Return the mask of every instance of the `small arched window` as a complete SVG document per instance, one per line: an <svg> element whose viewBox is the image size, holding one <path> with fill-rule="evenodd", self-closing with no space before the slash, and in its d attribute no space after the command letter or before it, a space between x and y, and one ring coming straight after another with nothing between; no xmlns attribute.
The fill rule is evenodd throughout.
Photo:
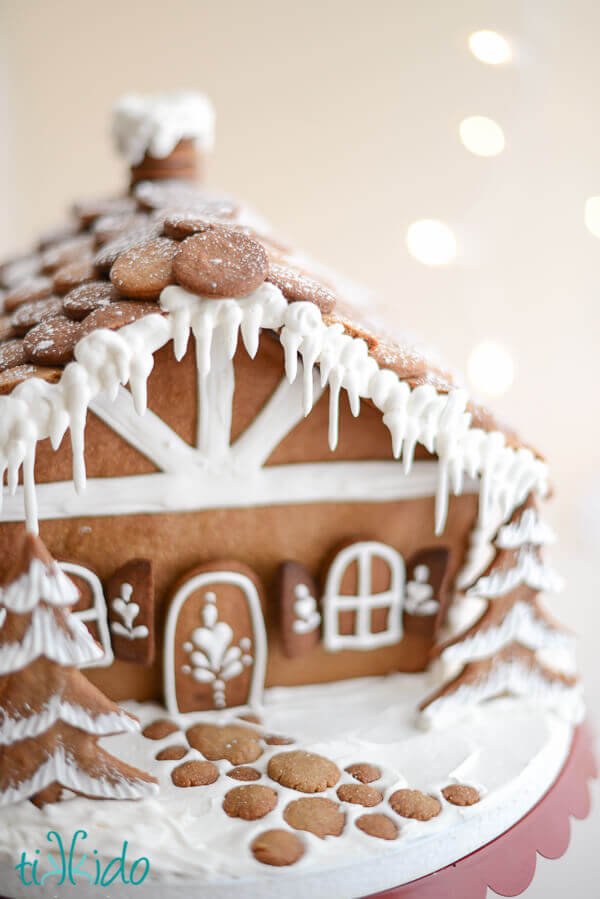
<svg viewBox="0 0 600 899"><path fill-rule="evenodd" d="M71 579L79 591L79 601L70 612L86 625L92 636L102 647L104 655L97 661L85 667L108 667L114 660L108 624L107 609L102 583L94 572L79 564L68 562L59 562L60 567Z"/></svg>
<svg viewBox="0 0 600 899"><path fill-rule="evenodd" d="M328 572L323 600L324 622L324 642L326 650L356 649L369 650L399 642L402 637L402 609L404 597L405 573L404 561L398 552L388 545L373 541L366 541L352 544L343 548L335 557Z"/></svg>

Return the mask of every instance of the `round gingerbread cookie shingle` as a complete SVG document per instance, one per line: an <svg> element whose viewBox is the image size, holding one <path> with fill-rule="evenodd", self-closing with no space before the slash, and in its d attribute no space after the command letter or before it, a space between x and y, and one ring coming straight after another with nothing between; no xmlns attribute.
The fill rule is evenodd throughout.
<svg viewBox="0 0 600 899"><path fill-rule="evenodd" d="M82 227L87 227L96 219L101 216L131 213L136 210L137 205L134 199L127 195L108 198L93 198L79 201L74 204L74 211L80 222Z"/></svg>
<svg viewBox="0 0 600 899"><path fill-rule="evenodd" d="M63 298L63 312L74 320L80 321L92 312L119 299L119 293L110 282L102 281L92 281L73 289Z"/></svg>
<svg viewBox="0 0 600 899"><path fill-rule="evenodd" d="M29 330L48 318L54 317L62 312L63 302L61 298L57 297L49 297L45 299L41 299L26 303L18 307L13 314L11 320L16 333L21 336L25 335Z"/></svg>
<svg viewBox="0 0 600 899"><path fill-rule="evenodd" d="M7 369L24 364L28 361L23 339L13 339L0 344L0 371L4 371Z"/></svg>
<svg viewBox="0 0 600 899"><path fill-rule="evenodd" d="M0 315L0 342L8 340L16 336L16 332L12 324L11 317L9 316Z"/></svg>
<svg viewBox="0 0 600 899"><path fill-rule="evenodd" d="M263 817L273 810L277 803L277 794L275 790L268 786L251 784L235 787L226 794L223 804L223 809L228 816L241 818L245 820L256 820Z"/></svg>
<svg viewBox="0 0 600 899"><path fill-rule="evenodd" d="M86 259L90 259L94 243L92 235L87 234L82 234L48 247L41 255L41 268L43 273L53 273L58 269L70 263Z"/></svg>
<svg viewBox="0 0 600 899"><path fill-rule="evenodd" d="M4 309L5 313L12 312L22 305L40 299L48 298L52 292L52 279L46 276L39 276L30 279L18 287L11 290L6 293L4 299Z"/></svg>
<svg viewBox="0 0 600 899"><path fill-rule="evenodd" d="M8 369L0 373L0 395L10 394L17 385L31 378L39 378L49 383L57 383L62 375L64 369L60 368L45 367L27 364Z"/></svg>
<svg viewBox="0 0 600 899"><path fill-rule="evenodd" d="M254 839L250 848L256 860L264 864L278 867L291 865L298 861L304 853L304 847L302 841L294 834L284 829L274 829L264 832Z"/></svg>
<svg viewBox="0 0 600 899"><path fill-rule="evenodd" d="M55 273L53 279L53 292L59 295L63 295L79 285L93 280L95 276L95 270L91 259L87 259L80 261L70 263L58 269Z"/></svg>
<svg viewBox="0 0 600 899"><path fill-rule="evenodd" d="M145 301L124 300L119 302L115 302L97 309L85 318L82 323L82 337L100 328L106 328L112 330L116 330L149 314L160 314L160 309L156 303Z"/></svg>
<svg viewBox="0 0 600 899"><path fill-rule="evenodd" d="M210 297L240 297L249 294L264 282L268 271L268 257L262 246L256 241L242 233L225 227L202 232L186 239L179 245L179 249L173 263L173 270L176 280L184 287L194 293Z"/></svg>
<svg viewBox="0 0 600 899"><path fill-rule="evenodd" d="M110 280L122 296L140 299L156 299L164 288L174 282L173 261L180 245L168 238L156 238L131 249L119 256L110 270Z"/></svg>
<svg viewBox="0 0 600 899"><path fill-rule="evenodd" d="M64 365L72 360L74 348L81 336L82 328L81 324L73 321L64 315L58 315L40 323L29 331L23 339L28 361L42 365Z"/></svg>
<svg viewBox="0 0 600 899"><path fill-rule="evenodd" d="M98 274L108 276L113 265L120 255L151 240L159 237L161 232L161 226L148 218L146 223L126 232L104 244L96 253L94 257L94 264Z"/></svg>
<svg viewBox="0 0 600 899"><path fill-rule="evenodd" d="M271 779L286 787L307 793L321 792L337 784L341 775L340 771L335 763L320 755L302 750L298 750L276 754L270 758L268 766L268 774Z"/></svg>
<svg viewBox="0 0 600 899"><path fill-rule="evenodd" d="M336 304L336 298L332 291L294 267L276 262L270 262L267 280L277 286L288 300L293 302L298 301L310 302L317 306L323 313L331 312Z"/></svg>
<svg viewBox="0 0 600 899"><path fill-rule="evenodd" d="M150 218L146 213L137 212L132 212L104 215L95 220L92 227L92 230L97 248L125 234L129 233L147 225L151 224Z"/></svg>
<svg viewBox="0 0 600 899"><path fill-rule="evenodd" d="M293 829L308 831L323 839L327 836L340 836L344 828L345 822L345 815L337 803L330 799L322 797L312 797L294 800L287 805L284 811L284 819Z"/></svg>

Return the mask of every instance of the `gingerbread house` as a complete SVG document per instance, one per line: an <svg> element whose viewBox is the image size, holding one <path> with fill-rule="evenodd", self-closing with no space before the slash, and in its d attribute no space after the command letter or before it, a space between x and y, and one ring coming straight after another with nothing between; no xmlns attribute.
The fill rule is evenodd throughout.
<svg viewBox="0 0 600 899"><path fill-rule="evenodd" d="M509 690L569 710L578 687L565 656L572 638L543 612L537 594L560 586L541 554L551 535L535 504L548 492L548 472L545 460L480 406L426 352L373 322L359 292L277 238L252 209L201 184L205 155L212 142L212 111L203 97L184 95L174 98L126 98L116 109L114 132L131 166L130 188L119 195L77 203L70 217L28 252L0 268L0 469L5 487L0 519L0 575L6 575L23 528L37 532L79 590L75 612L103 648L84 674L112 700L163 700L172 713L258 704L265 685L292 685L431 668L438 688L423 699L422 716L431 722Z"/></svg>

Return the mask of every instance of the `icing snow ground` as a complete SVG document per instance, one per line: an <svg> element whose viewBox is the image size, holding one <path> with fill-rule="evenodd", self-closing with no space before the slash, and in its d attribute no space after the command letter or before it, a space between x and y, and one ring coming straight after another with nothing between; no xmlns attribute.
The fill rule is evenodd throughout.
<svg viewBox="0 0 600 899"><path fill-rule="evenodd" d="M196 721L232 722L232 711L186 715L177 719L183 731L153 742L137 734L107 738L102 743L109 751L157 776L162 787L159 797L142 802L106 802L75 799L38 810L30 802L0 810L0 885L13 897L112 899L124 895L143 895L145 899L187 899L191 896L215 899L244 895L244 899L297 899L329 897L352 899L418 878L463 857L496 837L523 816L553 783L567 756L572 736L572 726L521 699L500 698L452 726L426 732L416 727L414 710L429 688L426 675L394 675L384 678L363 678L331 684L267 690L261 714L266 732L295 738L294 746L269 746L253 765L263 773L260 783L271 783L279 793L277 808L261 820L248 822L227 817L221 807L225 792L241 783L224 775L232 766L226 761L215 762L222 774L213 785L184 789L173 786L170 773L181 761L157 762L154 755L165 746L185 742L184 730ZM341 836L322 840L309 833L297 832L307 848L301 861L287 868L271 868L255 861L248 846L264 830L285 826L283 811L289 801L305 795L270 782L265 772L270 756L294 748L310 749L335 761L342 771L351 762L370 762L381 767L383 777L372 785L384 793L384 802L371 809L343 803L347 823ZM127 859L148 856L152 871L142 887L87 888L81 883L56 887L54 877L38 889L21 886L13 869L23 850L45 857L48 831L55 829L68 838L79 826L89 833L86 848L107 861L120 854L124 840L128 841ZM428 822L403 820L392 812L387 801L393 791L402 787L417 788L441 798L441 788L456 781L473 785L481 792L482 802L469 808L457 808L442 800L442 814ZM387 842L359 832L353 821L364 812L385 812L401 825L398 840ZM167 713L158 705L129 703L124 706L139 716L143 726ZM319 795L337 800L334 787ZM191 749L184 761L203 756ZM353 781L344 773L341 782Z"/></svg>

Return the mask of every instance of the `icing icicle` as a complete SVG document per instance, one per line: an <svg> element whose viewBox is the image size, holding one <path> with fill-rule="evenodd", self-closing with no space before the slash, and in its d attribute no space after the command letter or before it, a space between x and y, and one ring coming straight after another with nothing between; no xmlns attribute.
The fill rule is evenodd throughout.
<svg viewBox="0 0 600 899"><path fill-rule="evenodd" d="M288 303L278 288L267 282L243 299L205 300L176 286L167 287L161 294L161 307L165 314L148 315L116 331L101 329L83 338L75 348L75 361L67 365L58 384L50 385L33 378L17 386L9 396L0 397L0 418L4 425L0 439L0 470L6 470L10 490L16 487L19 470L23 465L28 525L34 531L37 524L33 478L33 462L36 443L50 436L55 447L69 429L73 448L73 477L77 491L85 489L84 432L87 408L102 393L115 398L121 385L129 384L137 411L142 414L146 407L146 383L153 366L153 353L173 339L176 358L183 358L191 332L195 338L199 383L208 403L231 404L232 362L239 336L251 358L256 354L261 330L277 331L284 351L286 376L295 381L301 359L304 372L304 413L308 414L315 398L311 373L319 365L321 385L330 389L329 445L334 449L338 441L338 407L341 390L347 391L353 415L359 414L361 398L370 400L380 410L391 437L394 455L403 460L405 471L410 471L417 442L439 456L439 481L436 497L436 533L441 533L445 525L449 494L461 492L463 476L481 477L480 522L485 522L499 503L508 515L533 488L543 495L547 489L547 466L528 449L511 449L500 432L488 433L472 427L465 393L459 389L440 395L430 384L411 388L393 372L379 367L363 339L345 334L340 324L326 325L316 305L305 302ZM202 450L211 449L212 437L200 422L199 442ZM218 416L231 414L220 407ZM209 390L207 378L215 381Z"/></svg>

